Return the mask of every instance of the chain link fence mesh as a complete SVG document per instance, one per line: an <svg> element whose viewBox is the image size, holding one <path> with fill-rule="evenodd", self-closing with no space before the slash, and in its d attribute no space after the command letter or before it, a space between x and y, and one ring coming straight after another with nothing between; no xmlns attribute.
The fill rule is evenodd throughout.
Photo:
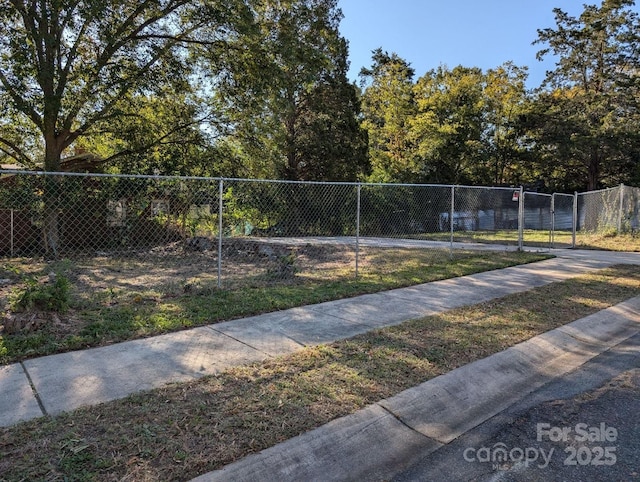
<svg viewBox="0 0 640 482"><path fill-rule="evenodd" d="M0 254L5 257L73 259L94 265L95 284L108 286L111 273L117 273L139 289L184 292L241 286L260 286L330 279L338 281L364 274L382 276L397 267L408 251L420 249L422 262L463 255L475 243L496 243L513 246L572 246L574 235L597 232L636 231L640 212L640 189L622 187L578 195L522 193L520 189L430 185L395 185L348 183L320 183L183 177L53 174L0 171Z"/></svg>
<svg viewBox="0 0 640 482"><path fill-rule="evenodd" d="M447 227L443 223L443 213L450 212L451 198L451 189L445 186L427 185L403 185L363 184L358 187L358 204L360 208L358 213L357 238L358 272L384 276L398 267L410 254L411 250L420 249L426 259L436 263L452 256Z"/></svg>
<svg viewBox="0 0 640 482"><path fill-rule="evenodd" d="M552 232L553 218L552 206L553 196L548 194L524 192L524 212L523 235L523 243L528 246L536 246L545 247L550 245Z"/></svg>
<svg viewBox="0 0 640 482"><path fill-rule="evenodd" d="M324 279L328 276L355 276L355 242L357 215L357 185L335 184L233 180L221 180L220 184L222 195L222 236L217 240L222 247L221 266L221 284L226 287L240 284L261 286L272 283L292 283Z"/></svg>
<svg viewBox="0 0 640 482"><path fill-rule="evenodd" d="M574 212L575 196L566 194L556 193L552 195L552 205L551 248L568 248L573 246Z"/></svg>
<svg viewBox="0 0 640 482"><path fill-rule="evenodd" d="M452 191L454 195L451 230L453 242L469 242L492 243L518 246L519 192L511 188L461 187L455 187Z"/></svg>
<svg viewBox="0 0 640 482"><path fill-rule="evenodd" d="M619 226L621 213L620 208L621 189L617 187L609 189L582 193L577 196L578 215L577 226L577 232L580 234L591 234L611 232L612 233L616 232Z"/></svg>
<svg viewBox="0 0 640 482"><path fill-rule="evenodd" d="M621 232L629 232L635 234L640 227L640 189L638 188L627 186L621 186L622 193L621 208L621 219L619 228Z"/></svg>

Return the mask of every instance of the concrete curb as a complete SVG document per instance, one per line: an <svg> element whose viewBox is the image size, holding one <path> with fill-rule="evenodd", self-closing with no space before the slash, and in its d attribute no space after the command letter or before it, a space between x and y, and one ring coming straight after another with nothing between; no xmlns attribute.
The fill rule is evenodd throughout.
<svg viewBox="0 0 640 482"><path fill-rule="evenodd" d="M305 480L376 480L388 478L420 456L430 453L497 414L544 384L574 370L596 356L640 332L640 296L533 338L494 355L459 368L364 409L212 472L193 479L198 482L237 480L251 481L276 480L284 481Z"/></svg>
<svg viewBox="0 0 640 482"><path fill-rule="evenodd" d="M295 481L314 480L331 481L344 479L344 474L349 474L350 480L365 480L373 478L383 478L393 475L386 469L412 463L416 454L435 450L442 445L412 430L379 405L371 405L347 417L340 418L306 434L294 438L249 457L218 471L193 479L198 482L224 480L261 481ZM379 460L380 454L384 454L383 460Z"/></svg>

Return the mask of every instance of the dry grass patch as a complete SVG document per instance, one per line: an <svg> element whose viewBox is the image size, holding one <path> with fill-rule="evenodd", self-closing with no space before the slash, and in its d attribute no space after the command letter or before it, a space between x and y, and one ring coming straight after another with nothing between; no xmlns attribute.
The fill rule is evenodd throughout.
<svg viewBox="0 0 640 482"><path fill-rule="evenodd" d="M378 330L343 341L305 349L293 354L250 366L231 369L218 376L172 386L55 417L43 418L0 430L0 473L8 480L187 480L309 430L467 363L499 351L538 334L640 294L640 266L618 266L606 270L472 306Z"/></svg>
<svg viewBox="0 0 640 482"><path fill-rule="evenodd" d="M616 251L627 252L640 252L640 236L635 233L626 233L618 234L614 232L606 232L602 233L578 233L576 240L576 248L583 249L592 249Z"/></svg>

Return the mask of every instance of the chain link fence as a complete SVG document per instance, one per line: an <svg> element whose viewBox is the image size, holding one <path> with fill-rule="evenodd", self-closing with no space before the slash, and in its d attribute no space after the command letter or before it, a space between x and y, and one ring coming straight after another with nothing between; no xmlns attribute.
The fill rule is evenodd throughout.
<svg viewBox="0 0 640 482"><path fill-rule="evenodd" d="M595 236L613 236L619 233L636 233L639 225L640 215L640 188L621 185L617 187L584 193L576 194L575 209L575 223L573 231L575 236L574 243L587 244L590 237Z"/></svg>
<svg viewBox="0 0 640 482"><path fill-rule="evenodd" d="M552 195L551 206L551 248L566 248L575 247L575 242L574 231L575 227L574 222L575 218L574 207L576 205L577 195L573 195L558 193Z"/></svg>
<svg viewBox="0 0 640 482"><path fill-rule="evenodd" d="M509 188L468 187L453 187L452 192L455 197L451 210L453 218L452 237L453 242L472 242L505 244L519 246L519 217L522 194L520 190Z"/></svg>
<svg viewBox="0 0 640 482"><path fill-rule="evenodd" d="M552 205L553 199L553 195L538 193L524 192L523 238L523 244L530 246L543 246L547 245L551 242L553 219Z"/></svg>
<svg viewBox="0 0 640 482"><path fill-rule="evenodd" d="M370 272L381 276L394 269L406 254L403 250L420 248L424 261L460 255L489 242L519 248L526 246L573 246L576 236L597 231L636 231L640 209L640 189L625 187L577 195L525 193L521 189L431 185L402 185L268 181L212 178L43 173L0 170L0 254L5 257L73 259L95 266L86 286L107 284L112 272L128 278L130 284L151 289L161 283L179 283L183 291L239 286L253 286L355 276Z"/></svg>

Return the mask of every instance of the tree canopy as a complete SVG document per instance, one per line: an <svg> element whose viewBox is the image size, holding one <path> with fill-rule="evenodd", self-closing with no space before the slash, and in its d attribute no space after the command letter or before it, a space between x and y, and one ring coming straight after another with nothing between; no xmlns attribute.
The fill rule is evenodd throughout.
<svg viewBox="0 0 640 482"><path fill-rule="evenodd" d="M572 17L560 9L554 8L556 27L539 30L536 42L545 46L538 54L539 59L551 54L558 57L557 67L548 73L542 89L535 99L536 104L533 117L534 137L544 153L543 162L562 163L565 179L561 181L565 187L593 189L631 179L629 167L637 163L640 144L638 134L638 96L640 84L640 58L638 54L640 46L640 26L638 15L628 8L635 2L628 0L605 0L600 6L586 5L580 17ZM579 180L579 185L570 182L571 178Z"/></svg>
<svg viewBox="0 0 640 482"><path fill-rule="evenodd" d="M341 13L337 0L150 0L0 0L0 160L30 168L59 169L62 156L86 150L98 154L108 168L122 172L212 175L313 180L521 185L532 184L558 190L590 189L640 181L639 91L640 83L640 23L631 0L603 0L600 5L586 5L576 18L556 7L555 26L538 30L539 60L553 54L558 63L538 89L526 90L527 68L508 62L485 71L474 66L439 66L418 75L408 60L380 48L372 51L371 65L361 69L359 87L348 79L348 43L340 34Z"/></svg>
<svg viewBox="0 0 640 482"><path fill-rule="evenodd" d="M260 174L266 172L281 178L292 180L354 180L367 170L366 135L359 125L360 106L355 87L347 80L348 54L346 41L340 36L338 28L342 14L337 6L337 0L285 0L278 2L267 2L256 7L256 23L260 30L253 57L248 60L248 67L239 72L242 82L220 92L227 105L239 105L243 108L230 112L230 120L233 126L232 135L249 163L249 172ZM253 167L252 157L258 165Z"/></svg>
<svg viewBox="0 0 640 482"><path fill-rule="evenodd" d="M413 96L413 81L414 71L406 61L395 54L390 55L378 48L373 54L373 64L370 69L363 68L360 74L362 87L366 87L363 96L364 127L369 133L369 150L372 168L371 180L378 182L410 182L416 169L412 164L411 148L408 136L409 121L415 114L416 105Z"/></svg>
<svg viewBox="0 0 640 482"><path fill-rule="evenodd" d="M22 164L29 166L41 165L47 170L59 170L61 154L78 139L109 128L114 122L135 113L130 103L134 97L167 91L188 91L188 78L193 72L188 47L194 44L206 44L209 49L225 49L225 40L251 19L248 6L241 0L227 2L174 0L139 1L61 0L5 0L0 3L0 102L2 111L37 130L44 153L38 152L19 142L6 121L1 124L0 143L4 152Z"/></svg>

